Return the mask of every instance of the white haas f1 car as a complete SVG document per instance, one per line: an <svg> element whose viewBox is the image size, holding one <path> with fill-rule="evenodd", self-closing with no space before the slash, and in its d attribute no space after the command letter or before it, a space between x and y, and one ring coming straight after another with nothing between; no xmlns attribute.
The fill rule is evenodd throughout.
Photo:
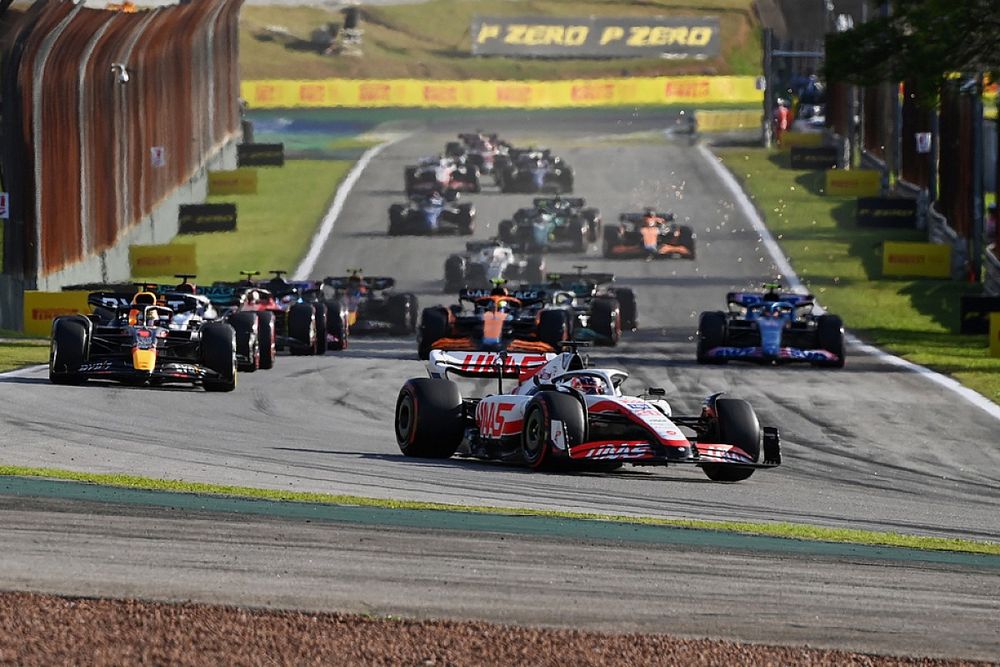
<svg viewBox="0 0 1000 667"><path fill-rule="evenodd" d="M707 397L699 416L674 416L661 388L650 388L642 396L628 396L620 389L628 374L622 370L588 368L576 350L544 354L515 354L484 352L448 352L432 350L428 363L430 378L408 379L399 392L395 414L395 432L399 447L405 456L447 459L453 455L516 462L534 469L578 466L609 470L627 463L638 466L683 464L699 466L712 481L733 482L749 478L758 469L780 465L780 446L777 428L761 427L749 402L716 394ZM481 398L465 398L449 375L498 378L498 391ZM503 390L503 378L517 378L518 384L510 390Z"/></svg>

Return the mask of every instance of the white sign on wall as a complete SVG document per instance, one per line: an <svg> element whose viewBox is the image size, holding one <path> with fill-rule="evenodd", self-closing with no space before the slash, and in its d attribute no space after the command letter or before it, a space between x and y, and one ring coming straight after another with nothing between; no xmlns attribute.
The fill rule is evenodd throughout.
<svg viewBox="0 0 1000 667"><path fill-rule="evenodd" d="M915 134L916 140L916 147L917 153L924 154L931 153L932 135L930 132L919 132Z"/></svg>
<svg viewBox="0 0 1000 667"><path fill-rule="evenodd" d="M165 158L165 148L162 146L153 146L151 149L151 162L152 166L157 168L165 166L166 161Z"/></svg>

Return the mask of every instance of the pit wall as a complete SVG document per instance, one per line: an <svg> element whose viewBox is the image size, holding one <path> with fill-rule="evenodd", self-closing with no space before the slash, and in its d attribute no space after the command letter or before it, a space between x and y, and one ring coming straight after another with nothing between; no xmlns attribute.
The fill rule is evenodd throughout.
<svg viewBox="0 0 1000 667"><path fill-rule="evenodd" d="M406 79L368 80L332 79L322 80L268 80L244 81L241 85L241 94L251 108L368 108L379 107L502 108L525 109L639 105L762 104L763 94L757 87L757 78L752 76L690 76L686 77L639 77L554 81L487 81L483 80L439 81Z"/></svg>

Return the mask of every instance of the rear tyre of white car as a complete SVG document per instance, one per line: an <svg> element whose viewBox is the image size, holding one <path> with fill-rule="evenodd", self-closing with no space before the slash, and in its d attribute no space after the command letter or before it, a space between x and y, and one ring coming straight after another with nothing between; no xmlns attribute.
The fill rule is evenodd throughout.
<svg viewBox="0 0 1000 667"><path fill-rule="evenodd" d="M395 430L398 446L405 456L444 459L451 457L461 443L464 433L463 400L457 384L447 379L417 378L407 381L400 390L397 400L395 414Z"/></svg>

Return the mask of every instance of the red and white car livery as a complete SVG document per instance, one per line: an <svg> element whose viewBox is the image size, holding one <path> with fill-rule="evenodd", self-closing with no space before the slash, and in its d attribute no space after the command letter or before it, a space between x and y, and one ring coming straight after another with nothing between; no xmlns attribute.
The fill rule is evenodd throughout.
<svg viewBox="0 0 1000 667"><path fill-rule="evenodd" d="M523 463L532 468L578 465L610 469L629 463L635 465L689 464L698 466L714 481L739 481L747 478L757 469L780 465L778 429L760 426L752 407L745 401L715 394L705 399L701 413L695 416L674 415L662 389L651 388L641 396L628 396L621 391L628 374L618 369L588 368L576 351L544 354L513 354L482 352L448 352L433 349L428 360L429 378L410 379L399 392L394 423L398 443L404 455L437 458L458 455ZM464 398L453 376L497 379L497 391L480 398ZM504 390L504 378L516 378L517 386Z"/></svg>

